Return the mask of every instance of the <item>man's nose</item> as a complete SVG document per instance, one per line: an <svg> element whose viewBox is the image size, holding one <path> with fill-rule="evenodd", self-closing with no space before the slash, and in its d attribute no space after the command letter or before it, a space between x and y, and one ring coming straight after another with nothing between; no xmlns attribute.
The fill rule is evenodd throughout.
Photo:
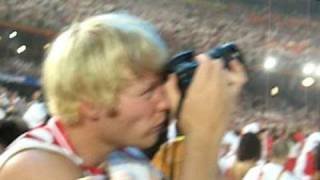
<svg viewBox="0 0 320 180"><path fill-rule="evenodd" d="M158 105L158 109L164 111L166 111L170 109L170 101L168 96L163 85L160 86L162 87L159 87L157 94Z"/></svg>

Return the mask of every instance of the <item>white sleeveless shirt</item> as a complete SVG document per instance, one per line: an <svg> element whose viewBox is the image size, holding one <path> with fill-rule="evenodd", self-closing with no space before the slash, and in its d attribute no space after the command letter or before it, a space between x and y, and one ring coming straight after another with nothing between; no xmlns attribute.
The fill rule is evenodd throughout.
<svg viewBox="0 0 320 180"><path fill-rule="evenodd" d="M77 155L74 149L71 144L68 140L64 132L63 126L61 122L55 118L51 118L46 125L40 126L29 131L25 133L15 140L6 150L6 151L1 154L0 159L0 171L2 167L3 168L7 161L14 156L20 152L32 149L37 149L52 152L63 155L69 159L75 164L81 168L83 172L83 176L91 176L95 179L103 180L101 179L107 179L106 173L105 173L104 169L99 168L95 167L90 167L84 166L82 158Z"/></svg>

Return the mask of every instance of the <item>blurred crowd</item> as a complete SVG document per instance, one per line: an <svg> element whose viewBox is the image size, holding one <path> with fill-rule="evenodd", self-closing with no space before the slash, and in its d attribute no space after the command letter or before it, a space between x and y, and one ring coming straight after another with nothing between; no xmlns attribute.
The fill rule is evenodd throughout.
<svg viewBox="0 0 320 180"><path fill-rule="evenodd" d="M24 24L30 26L58 31L65 25L78 19L82 19L91 15L113 11L126 11L138 15L151 21L160 28L166 38L169 42L170 49L174 52L183 48L195 48L201 52L220 43L230 41L235 41L243 47L247 52L249 57L248 61L253 61L263 58L260 56L271 49L285 56L288 61L298 55L302 56L307 55L317 56L319 51L318 39L314 38L318 31L320 26L316 20L307 21L307 17L284 16L276 12L271 12L271 20L267 7L261 12L231 3L227 4L202 1L202 2L180 0L174 1L164 0L155 2L150 0L139 0L129 1L123 0L115 1L111 0L105 1L98 0L80 1L63 1L59 0L47 1L40 1L28 0L23 2L17 1L0 1L0 6L3 10L1 16L8 21Z"/></svg>
<svg viewBox="0 0 320 180"><path fill-rule="evenodd" d="M48 113L44 102L43 97L40 91L34 91L33 94L28 97L20 96L17 91L10 90L5 87L0 86L0 121L13 121L17 122L28 129L33 128L39 125L44 123L48 117Z"/></svg>

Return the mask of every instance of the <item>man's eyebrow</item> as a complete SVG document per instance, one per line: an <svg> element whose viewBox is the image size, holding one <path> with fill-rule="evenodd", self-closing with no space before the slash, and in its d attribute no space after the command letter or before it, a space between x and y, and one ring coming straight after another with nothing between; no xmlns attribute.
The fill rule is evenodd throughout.
<svg viewBox="0 0 320 180"><path fill-rule="evenodd" d="M162 82L158 80L154 80L150 82L149 81L148 85L144 86L143 89L144 89L143 92L146 92L155 88Z"/></svg>

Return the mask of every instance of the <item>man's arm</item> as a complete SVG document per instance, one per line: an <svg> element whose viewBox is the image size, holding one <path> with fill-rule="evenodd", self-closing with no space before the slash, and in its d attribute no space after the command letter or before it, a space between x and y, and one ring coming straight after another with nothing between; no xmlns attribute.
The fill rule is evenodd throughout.
<svg viewBox="0 0 320 180"><path fill-rule="evenodd" d="M82 173L80 169L70 160L66 158L61 155L49 152L38 150L26 150L26 151L19 153L10 159L0 171L0 179L21 180L21 179L44 180L74 180L81 177Z"/></svg>

